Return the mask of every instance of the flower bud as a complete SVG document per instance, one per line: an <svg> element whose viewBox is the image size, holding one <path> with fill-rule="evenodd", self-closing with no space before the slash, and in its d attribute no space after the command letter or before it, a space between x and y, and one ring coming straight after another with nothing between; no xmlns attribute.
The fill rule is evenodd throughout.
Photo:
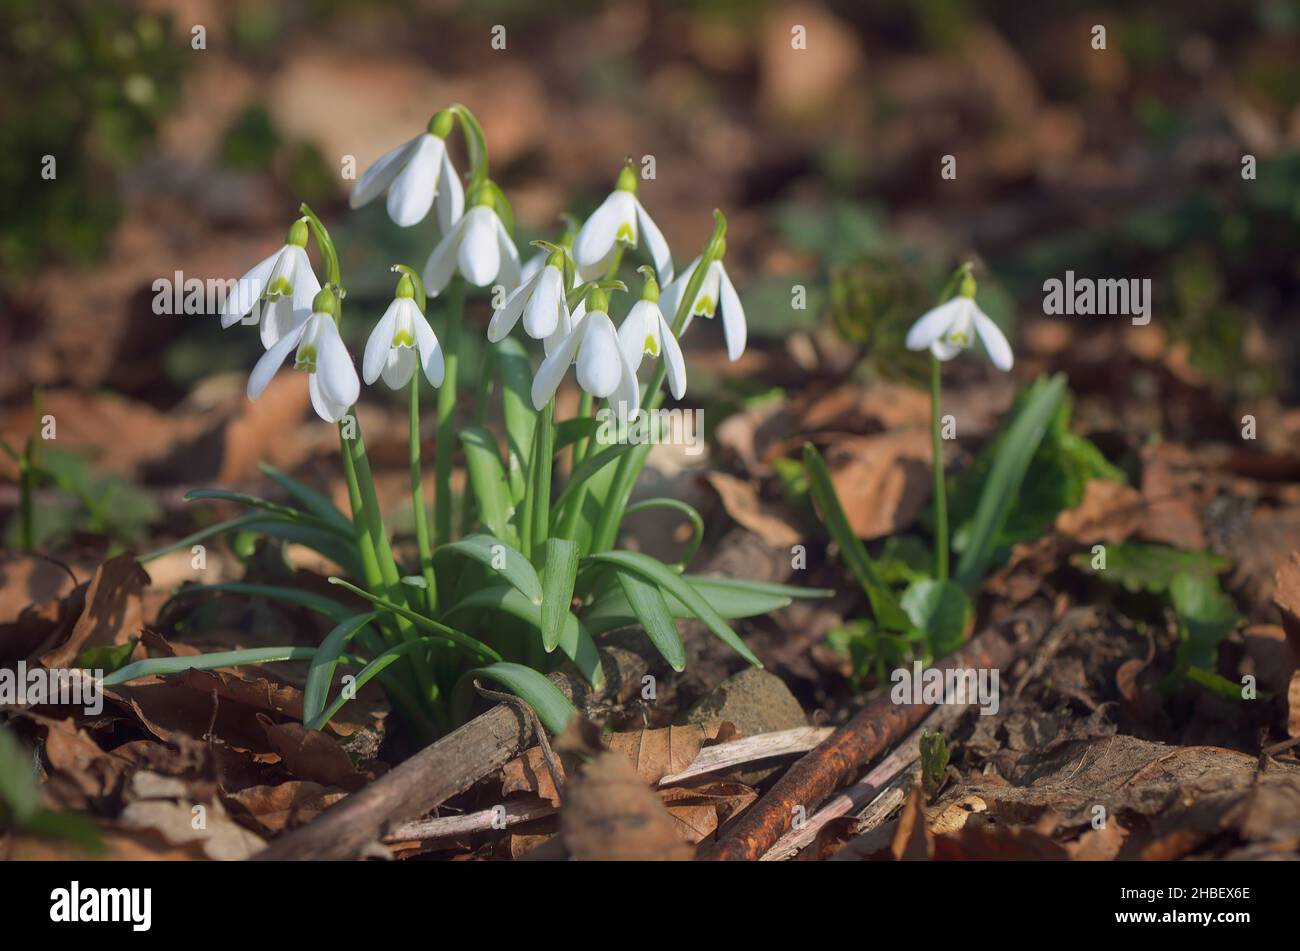
<svg viewBox="0 0 1300 951"><path fill-rule="evenodd" d="M304 248L307 246L309 236L309 230L306 217L297 220L291 225L285 243L288 245Z"/></svg>
<svg viewBox="0 0 1300 951"><path fill-rule="evenodd" d="M628 192L635 195L638 189L638 177L636 169L630 165L626 165L620 172L615 186L616 190Z"/></svg>
<svg viewBox="0 0 1300 951"><path fill-rule="evenodd" d="M427 128L428 133L433 135L440 139L446 139L453 129L454 123L454 114L449 110L442 110L433 116L429 121Z"/></svg>

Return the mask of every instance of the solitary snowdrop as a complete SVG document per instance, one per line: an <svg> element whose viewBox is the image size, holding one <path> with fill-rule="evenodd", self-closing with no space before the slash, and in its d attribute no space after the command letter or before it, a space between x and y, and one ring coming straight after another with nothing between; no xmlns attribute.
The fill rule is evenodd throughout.
<svg viewBox="0 0 1300 951"><path fill-rule="evenodd" d="M574 321L572 330L541 363L532 385L532 398L536 409L541 410L550 401L571 364L577 362L577 380L580 387L595 398L609 398L612 404L622 404L625 413L634 413L639 406L639 390L635 372L619 344L619 336L607 312L608 300L604 292L598 289L591 291L588 312Z"/></svg>
<svg viewBox="0 0 1300 951"><path fill-rule="evenodd" d="M489 341L495 343L506 337L522 316L525 331L531 338L543 340L553 335L567 314L566 285L564 274L564 253L558 250L551 253L544 265L505 298L501 306L496 309L489 323L487 334Z"/></svg>
<svg viewBox="0 0 1300 951"><path fill-rule="evenodd" d="M1003 371L1010 370L1013 364L1013 355L1005 336L993 321L981 311L974 299L976 281L967 273L962 280L960 292L953 298L923 314L911 327L906 338L906 346L912 350L929 349L936 358L942 361L951 360L964 350L972 347L977 334L983 344L994 366Z"/></svg>
<svg viewBox="0 0 1300 951"><path fill-rule="evenodd" d="M646 273L646 286L642 298L631 309L619 330L619 344L633 372L639 370L645 355L663 358L671 391L675 399L682 399L686 390L686 377L684 360L678 343L659 306L659 289L651 273ZM642 267L642 272L650 272L649 267Z"/></svg>
<svg viewBox="0 0 1300 951"><path fill-rule="evenodd" d="M363 356L362 375L367 385L373 385L380 376L391 389L400 389L410 383L418 361L431 385L441 387L445 372L444 358L439 341L415 299L414 283L409 276L402 275L394 299L376 325L367 342Z"/></svg>
<svg viewBox="0 0 1300 951"><path fill-rule="evenodd" d="M261 261L237 281L223 303L221 314L222 327L227 328L243 320L258 303L263 303L259 314L260 334L264 347L270 349L285 335L300 326L310 315L313 301L321 286L313 271L305 249L308 238L308 227L305 218L294 222L283 246Z"/></svg>
<svg viewBox="0 0 1300 951"><path fill-rule="evenodd" d="M444 236L430 255L422 275L429 297L438 296L447 286L457 269L470 284L481 287L500 282L509 291L520 284L521 265L518 251L491 203L490 195L484 190L482 200L467 211Z"/></svg>
<svg viewBox="0 0 1300 951"><path fill-rule="evenodd" d="M454 119L451 113L444 111L432 118L426 132L387 152L374 162L358 181L349 199L352 209L363 207L387 190L387 210L392 221L401 227L410 227L424 220L431 207L435 206L441 233L447 234L464 212L464 191L449 156L446 139L452 128Z"/></svg>
<svg viewBox="0 0 1300 951"><path fill-rule="evenodd" d="M628 165L620 172L615 189L586 221L575 239L573 252L580 276L585 280L605 275L619 244L636 249L643 237L660 281L663 285L672 280L673 272L671 252L662 233L636 197L638 179L635 169Z"/></svg>
<svg viewBox="0 0 1300 951"><path fill-rule="evenodd" d="M745 350L747 335L747 326L741 301L720 257L710 263L681 330L683 335L696 315L711 319L721 309L723 329L729 360L733 362L739 359ZM664 288L661 303L663 311L672 316L676 313L691 277L701 262L698 257L675 280Z"/></svg>
<svg viewBox="0 0 1300 951"><path fill-rule="evenodd" d="M326 289L317 294L309 317L294 329L280 338L258 361L250 375L247 391L250 400L258 399L291 351L295 352L293 369L309 373L309 389L312 405L319 416L329 422L338 422L359 397L360 385L352 360L339 334L337 326L338 301L332 290Z"/></svg>

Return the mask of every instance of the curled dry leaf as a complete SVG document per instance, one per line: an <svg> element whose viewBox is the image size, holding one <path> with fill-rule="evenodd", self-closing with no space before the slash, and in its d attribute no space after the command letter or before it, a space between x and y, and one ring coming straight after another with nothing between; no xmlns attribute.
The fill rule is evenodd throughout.
<svg viewBox="0 0 1300 951"><path fill-rule="evenodd" d="M908 528L921 512L931 495L930 436L925 430L917 428L899 430L873 435L844 439L830 447L825 454L834 487L853 531L861 538L871 539L897 533Z"/></svg>
<svg viewBox="0 0 1300 951"><path fill-rule="evenodd" d="M766 504L760 500L758 490L754 483L719 472L710 472L705 475L705 479L717 492L727 513L738 523L758 535L770 545L787 547L797 543L802 536L790 519L781 511L779 506Z"/></svg>
<svg viewBox="0 0 1300 951"><path fill-rule="evenodd" d="M596 756L567 785L565 802L560 812L560 836L571 857L580 860L690 860L694 852L679 830L679 824L622 753L607 751Z"/></svg>
<svg viewBox="0 0 1300 951"><path fill-rule="evenodd" d="M1056 531L1078 543L1088 545L1100 542L1117 543L1129 537L1141 526L1144 510L1144 503L1141 493L1129 486L1108 480L1090 479L1085 485L1083 498L1077 507L1059 513L1055 525Z"/></svg>
<svg viewBox="0 0 1300 951"><path fill-rule="evenodd" d="M368 781L368 777L358 770L347 753L327 734L314 730L309 730L297 723L276 723L264 714L258 713L257 718L271 747L280 755L286 768L296 777L329 786L337 786L350 791L358 790Z"/></svg>
<svg viewBox="0 0 1300 951"><path fill-rule="evenodd" d="M260 827L266 834L273 835L308 822L348 794L342 789L304 780L284 782L278 785L260 785L225 794L225 798L237 814L245 816Z"/></svg>
<svg viewBox="0 0 1300 951"><path fill-rule="evenodd" d="M84 594L84 606L68 638L61 644L40 657L41 662L48 667L70 667L79 654L88 647L125 644L131 637L139 635L142 625L141 593L149 583L149 576L130 553L124 553L106 561L97 569Z"/></svg>

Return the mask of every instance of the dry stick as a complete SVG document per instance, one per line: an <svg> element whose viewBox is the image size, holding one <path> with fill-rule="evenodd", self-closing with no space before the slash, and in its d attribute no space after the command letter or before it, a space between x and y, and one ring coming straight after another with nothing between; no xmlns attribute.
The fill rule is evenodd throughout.
<svg viewBox="0 0 1300 951"><path fill-rule="evenodd" d="M833 727L797 727L792 729L759 734L712 746L702 748L692 762L680 772L663 776L658 783L659 787L669 786L702 775L747 764L761 760L807 752L835 732Z"/></svg>
<svg viewBox="0 0 1300 951"><path fill-rule="evenodd" d="M397 843L418 840L424 841L451 838L487 831L496 830L546 817L555 814L557 810L551 803L539 800L520 802L505 802L490 809L462 815L430 818L405 823L383 837L386 843Z"/></svg>
<svg viewBox="0 0 1300 951"><path fill-rule="evenodd" d="M894 704L887 693L874 700L822 744L798 761L757 804L740 817L713 846L702 849L699 858L714 860L756 860L766 853L790 828L800 806L805 814L817 807L875 757L918 724L930 709L928 703ZM987 630L935 665L940 669L963 668L1005 668L1030 642L1035 641L1045 628L1050 609L1045 601L1036 601L1014 615L1002 626L1014 629L1018 621L1025 629L1015 645L996 630Z"/></svg>
<svg viewBox="0 0 1300 951"><path fill-rule="evenodd" d="M761 857L761 861L780 861L791 857L815 841L820 830L833 820L864 806L873 805L888 793L897 779L909 770L919 759L919 743L922 732L940 733L950 730L964 715L971 705L943 705L928 715L920 727L913 731L904 742L855 783L832 799L800 828L793 828L783 836Z"/></svg>

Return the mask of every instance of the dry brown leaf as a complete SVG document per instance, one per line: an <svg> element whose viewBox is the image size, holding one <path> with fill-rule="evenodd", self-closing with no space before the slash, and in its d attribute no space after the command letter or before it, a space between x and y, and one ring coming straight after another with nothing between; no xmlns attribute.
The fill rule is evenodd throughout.
<svg viewBox="0 0 1300 951"><path fill-rule="evenodd" d="M1141 493L1129 486L1108 480L1089 479L1085 485L1083 498L1077 507L1059 513L1055 525L1056 531L1081 544L1088 545L1100 542L1117 543L1129 537L1141 526L1144 514L1144 503Z"/></svg>
<svg viewBox="0 0 1300 951"><path fill-rule="evenodd" d="M903 861L926 860L934 856L935 840L929 829L924 808L924 798L919 784L914 784L901 813L896 821L895 828L890 845L890 852L895 860Z"/></svg>
<svg viewBox="0 0 1300 951"><path fill-rule="evenodd" d="M309 822L331 805L348 795L345 790L309 781L289 781L274 786L260 785L225 794L225 799L259 825L267 835L273 835Z"/></svg>
<svg viewBox="0 0 1300 951"><path fill-rule="evenodd" d="M909 527L925 506L931 493L930 435L922 429L906 429L841 440L828 449L825 455L835 490L853 531L861 538L870 539L896 533Z"/></svg>
<svg viewBox="0 0 1300 951"><path fill-rule="evenodd" d="M1065 847L1070 859L1076 861L1110 861L1117 857L1128 835L1128 831L1115 817L1109 817L1101 828L1090 828L1074 842L1068 843Z"/></svg>
<svg viewBox="0 0 1300 951"><path fill-rule="evenodd" d="M693 787L675 787L659 790L659 796L671 815L679 824L681 832L691 844L696 844L713 835L715 831L758 799L758 792L751 787L737 782L716 781Z"/></svg>
<svg viewBox="0 0 1300 951"><path fill-rule="evenodd" d="M1287 734L1292 737L1300 736L1300 670L1292 674L1287 693Z"/></svg>
<svg viewBox="0 0 1300 951"><path fill-rule="evenodd" d="M1275 577L1274 603L1282 617L1283 626L1294 653L1300 654L1300 551L1293 551L1278 568Z"/></svg>
<svg viewBox="0 0 1300 951"><path fill-rule="evenodd" d="M580 860L690 860L694 852L681 835L677 823L657 796L637 773L625 755L608 751L597 756L567 785L565 802L560 812L560 834L571 857Z"/></svg>
<svg viewBox="0 0 1300 951"><path fill-rule="evenodd" d="M69 636L61 645L43 654L39 659L46 667L59 668L71 666L79 654L88 647L125 644L131 636L139 636L142 626L141 593L149 581L149 576L130 553L124 553L107 561L97 569L85 594L85 605Z"/></svg>
<svg viewBox="0 0 1300 951"><path fill-rule="evenodd" d="M562 798L545 760L541 746L533 746L504 765L502 769L502 795L522 792L535 794L556 806L560 805ZM563 761L557 756L555 762L557 778L563 786L566 780Z"/></svg>
<svg viewBox="0 0 1300 951"><path fill-rule="evenodd" d="M801 533L784 515L780 514L777 506L765 504L760 500L757 487L754 483L719 472L708 472L704 477L718 494L726 511L736 522L758 535L773 546L786 547L796 544L801 539Z"/></svg>
<svg viewBox="0 0 1300 951"><path fill-rule="evenodd" d="M246 859L265 847L265 840L231 820L218 800L196 805L185 799L174 801L159 798L134 801L126 806L118 820L123 827L130 829L153 829L174 845L197 844L208 858L225 861Z"/></svg>
<svg viewBox="0 0 1300 951"><path fill-rule="evenodd" d="M1189 490L1175 475L1174 462L1181 450L1161 444L1143 453L1143 465L1141 493L1147 505L1141 536L1144 540L1166 544L1185 550L1202 550L1208 546L1200 515Z"/></svg>
<svg viewBox="0 0 1300 951"><path fill-rule="evenodd" d="M607 749L627 755L638 773L647 784L654 785L664 776L683 771L694 761L702 747L712 741L717 741L725 726L724 721L715 720L701 725L672 726L656 729L646 729L609 735L606 739Z"/></svg>
<svg viewBox="0 0 1300 951"><path fill-rule="evenodd" d="M347 753L329 736L319 731L309 730L297 723L276 724L264 714L258 713L257 718L271 747L280 755L286 768L298 778L312 781L328 786L336 786L354 792L367 782L367 777L358 770Z"/></svg>

